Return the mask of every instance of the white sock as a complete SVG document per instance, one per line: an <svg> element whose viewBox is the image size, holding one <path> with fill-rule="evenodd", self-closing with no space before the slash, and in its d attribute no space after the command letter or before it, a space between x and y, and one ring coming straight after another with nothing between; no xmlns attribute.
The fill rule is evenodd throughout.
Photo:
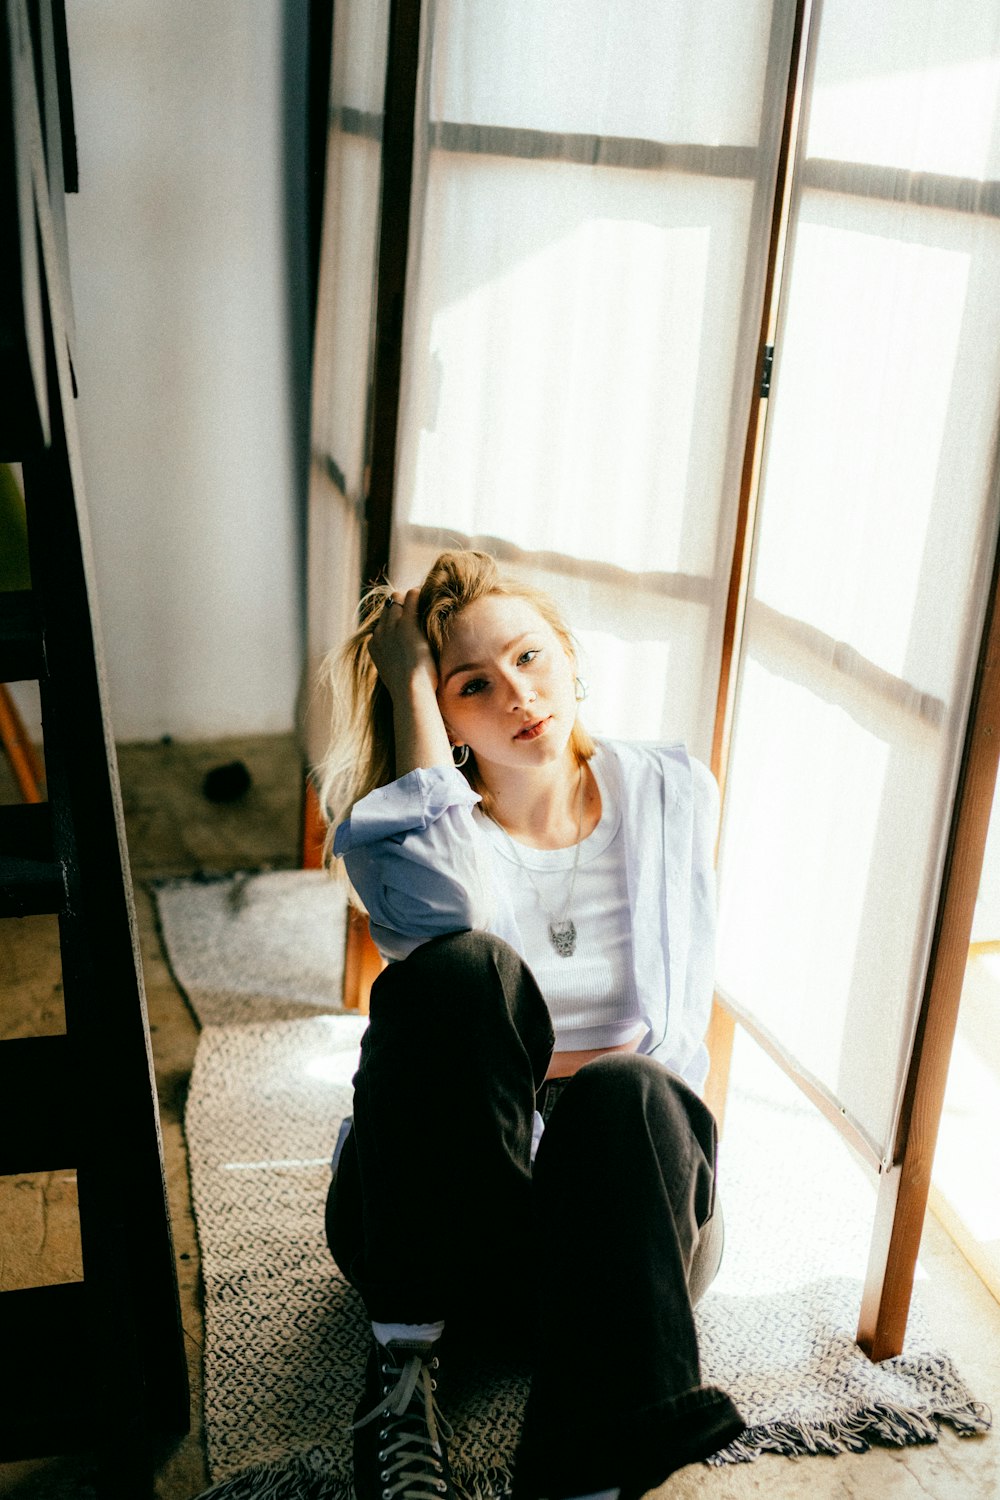
<svg viewBox="0 0 1000 1500"><path fill-rule="evenodd" d="M393 1340L415 1340L425 1342L432 1342L440 1338L444 1328L444 1321L422 1324L413 1324L378 1322L373 1320L371 1326L376 1340L384 1346Z"/></svg>

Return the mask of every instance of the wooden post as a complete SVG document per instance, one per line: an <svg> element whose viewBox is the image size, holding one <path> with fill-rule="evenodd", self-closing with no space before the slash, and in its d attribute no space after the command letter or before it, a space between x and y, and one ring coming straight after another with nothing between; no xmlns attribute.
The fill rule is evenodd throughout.
<svg viewBox="0 0 1000 1500"><path fill-rule="evenodd" d="M725 1114L732 1052L735 1035L735 1018L716 996L713 1002L712 1014L706 1040L710 1058L710 1069L704 1092L705 1102L716 1118L720 1139L724 1130Z"/></svg>
<svg viewBox="0 0 1000 1500"><path fill-rule="evenodd" d="M368 1014L371 988L385 964L370 935L367 917L353 906L348 911L345 953L344 1004L347 1009Z"/></svg>
<svg viewBox="0 0 1000 1500"><path fill-rule="evenodd" d="M942 1109L1000 756L1000 552L998 548L983 633L927 977L907 1077L892 1163L882 1175L857 1339L873 1362L901 1353L929 1188L935 1147Z"/></svg>
<svg viewBox="0 0 1000 1500"><path fill-rule="evenodd" d="M302 849L302 869L319 870L323 865L323 849L326 832L325 820L322 815L315 786L311 777L306 775L303 806Z"/></svg>
<svg viewBox="0 0 1000 1500"><path fill-rule="evenodd" d="M368 1014L371 985L383 968L383 961L369 934L367 919L355 907L348 907L345 939L343 1002L346 1009ZM304 869L322 869L322 853L325 834L325 826L313 780L307 776L304 801L302 863Z"/></svg>

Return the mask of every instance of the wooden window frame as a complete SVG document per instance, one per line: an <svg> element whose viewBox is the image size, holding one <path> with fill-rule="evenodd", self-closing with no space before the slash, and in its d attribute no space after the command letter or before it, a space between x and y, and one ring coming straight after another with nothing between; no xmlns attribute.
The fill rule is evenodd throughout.
<svg viewBox="0 0 1000 1500"><path fill-rule="evenodd" d="M803 1091L878 1177L877 1203L856 1338L873 1362L902 1352L959 1007L1000 756L1000 540L995 540L992 577L937 903L932 942L892 1149L888 1159L824 1091L796 1068L768 1034L717 992L708 1037L712 1065L706 1097L722 1121L736 1024L740 1023ZM756 521L768 397L757 392L751 406L724 636L712 761L724 798L734 719L737 671L747 610L750 558ZM773 347L793 188L792 175L808 66L812 0L799 0L774 216L760 348ZM838 650L825 637L807 644L884 701L898 702L931 724L940 724L944 706L846 648ZM1000 185L925 173L907 174L907 203L1000 217ZM896 202L896 172L812 159L798 168L798 186ZM1000 495L1000 442L998 438L989 491Z"/></svg>
<svg viewBox="0 0 1000 1500"><path fill-rule="evenodd" d="M717 992L708 1037L712 1063L706 1098L722 1122L736 1020L762 1045L879 1176L878 1203L857 1333L858 1344L876 1362L901 1352L904 1336L1000 754L1000 555L998 550L980 649L929 960L891 1158L883 1161L879 1150L822 1089L796 1069L768 1035ZM381 140L383 152L378 251L363 582L377 579L388 567L393 510L422 0L391 0L384 117L341 108L335 121L344 132ZM431 126L431 146L438 150L740 177L753 176L753 149L669 144L439 121ZM711 765L725 795L769 395L755 382L748 412L723 633ZM793 191L793 167L806 92L813 0L796 0L756 369L774 342ZM911 175L909 202L1000 216L1000 182L984 184L925 173ZM893 172L859 171L853 184L850 164L812 160L798 169L801 185L894 200ZM348 927L349 1004L367 1008L367 990L380 965L363 921ZM882 698L914 704L910 687L844 648L836 664ZM655 579L669 593L708 586L706 580L669 577ZM931 722L940 722L939 700L917 695L914 711ZM305 835L315 860L315 798ZM1000 449L991 483L1000 492ZM831 659L826 637L814 647ZM498 553L512 551L497 539Z"/></svg>

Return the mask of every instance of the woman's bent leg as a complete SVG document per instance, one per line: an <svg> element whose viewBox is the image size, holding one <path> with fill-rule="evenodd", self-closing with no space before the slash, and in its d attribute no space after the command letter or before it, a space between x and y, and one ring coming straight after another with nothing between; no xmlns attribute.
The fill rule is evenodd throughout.
<svg viewBox="0 0 1000 1500"><path fill-rule="evenodd" d="M518 1495L566 1496L616 1486L638 1493L661 1482L671 1471L730 1442L743 1428L738 1414L725 1393L702 1386L691 1299L713 1276L721 1253L715 1225L715 1123L709 1111L688 1086L648 1057L614 1053L585 1066L562 1091L542 1140L535 1166L534 1225L539 1258L540 1345L516 1475Z"/></svg>
<svg viewBox="0 0 1000 1500"><path fill-rule="evenodd" d="M528 1244L531 1186L530 1148L535 1095L547 1068L553 1041L548 1011L531 973L511 947L486 933L463 933L432 940L383 972L372 989L371 1015L355 1080L354 1127L345 1145L327 1204L327 1234L337 1264L363 1294L371 1318L383 1322L429 1323L515 1296L530 1274Z"/></svg>

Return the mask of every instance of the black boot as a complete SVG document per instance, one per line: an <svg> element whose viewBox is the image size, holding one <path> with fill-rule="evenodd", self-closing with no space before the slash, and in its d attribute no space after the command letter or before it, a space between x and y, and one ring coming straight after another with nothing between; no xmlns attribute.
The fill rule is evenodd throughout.
<svg viewBox="0 0 1000 1500"><path fill-rule="evenodd" d="M670 1401L632 1412L583 1413L578 1407L549 1400L542 1414L534 1387L529 1399L514 1471L513 1500L560 1500L618 1488L620 1500L636 1500L661 1484L677 1469L705 1458L738 1438L746 1426L728 1395L715 1387L699 1386L681 1394Z"/></svg>
<svg viewBox="0 0 1000 1500"><path fill-rule="evenodd" d="M436 1407L434 1371L438 1365L433 1341L395 1340L383 1345L374 1340L368 1361L364 1394L354 1415L355 1500L455 1500L444 1442L453 1432Z"/></svg>

